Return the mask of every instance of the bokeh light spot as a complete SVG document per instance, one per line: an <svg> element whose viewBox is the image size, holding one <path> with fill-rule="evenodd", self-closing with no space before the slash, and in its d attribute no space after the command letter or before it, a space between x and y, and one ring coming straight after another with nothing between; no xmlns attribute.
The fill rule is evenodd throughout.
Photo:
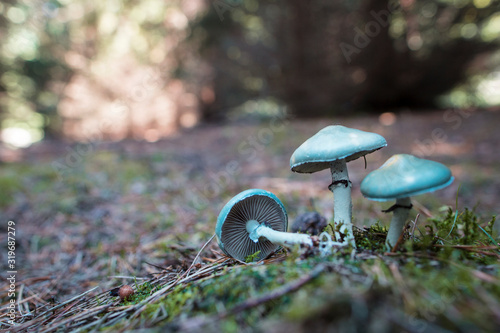
<svg viewBox="0 0 500 333"><path fill-rule="evenodd" d="M385 126L389 126L393 125L396 121L396 115L392 112L385 112L379 115L379 123Z"/></svg>
<svg viewBox="0 0 500 333"><path fill-rule="evenodd" d="M476 8L484 8L488 7L491 3L491 0L473 0L473 3Z"/></svg>
<svg viewBox="0 0 500 333"><path fill-rule="evenodd" d="M420 35L419 34L415 34L408 39L407 43L409 48L414 51L419 50L423 45L423 41Z"/></svg>
<svg viewBox="0 0 500 333"><path fill-rule="evenodd" d="M185 112L187 113L182 114L180 118L180 123L182 127L186 128L190 128L195 126L198 122L198 118L195 114L190 112Z"/></svg>
<svg viewBox="0 0 500 333"><path fill-rule="evenodd" d="M160 134L158 130L156 129L147 129L144 134L144 138L149 142L155 142L159 140L160 136Z"/></svg>
<svg viewBox="0 0 500 333"><path fill-rule="evenodd" d="M351 77L353 81L355 84L359 84L363 83L366 79L366 71L361 68L357 68L351 75Z"/></svg>
<svg viewBox="0 0 500 333"><path fill-rule="evenodd" d="M33 139L30 133L27 129L16 127L7 128L2 130L1 135L2 140L6 143L14 147L19 148L25 148L29 146L33 143Z"/></svg>
<svg viewBox="0 0 500 333"><path fill-rule="evenodd" d="M472 38L477 35L478 30L477 26L473 23L469 23L464 25L463 25L461 29L461 34L464 38L468 39Z"/></svg>
<svg viewBox="0 0 500 333"><path fill-rule="evenodd" d="M8 10L7 14L7 18L12 22L18 24L20 24L24 22L26 18L26 16L25 12L21 9L17 7L12 7Z"/></svg>

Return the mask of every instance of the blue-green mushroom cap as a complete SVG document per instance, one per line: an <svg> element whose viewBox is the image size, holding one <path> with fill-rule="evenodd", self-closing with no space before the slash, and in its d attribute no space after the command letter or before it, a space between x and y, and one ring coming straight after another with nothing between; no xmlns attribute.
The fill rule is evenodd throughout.
<svg viewBox="0 0 500 333"><path fill-rule="evenodd" d="M224 206L219 215L216 226L216 233L218 240L219 247L228 255L239 260L243 261L250 255L260 252L254 259L260 260L265 258L278 249L280 245L276 245L265 239L261 239L256 243L250 239L249 235L246 228L246 223L251 220L255 220L261 223L266 222L268 226L277 231L286 231L287 227L288 219L286 211L282 203L273 193L259 189L250 189L240 193L234 197Z"/></svg>
<svg viewBox="0 0 500 333"><path fill-rule="evenodd" d="M331 162L344 159L348 162L387 146L387 142L381 135L356 129L349 128L339 125L333 125L324 128L307 140L295 150L290 160L290 167L293 172L304 173L313 173L325 169L330 168Z"/></svg>
<svg viewBox="0 0 500 333"><path fill-rule="evenodd" d="M388 159L379 169L373 171L367 175L361 183L360 189L363 195L370 200L381 201L385 201L408 197L434 191L445 187L451 184L454 179L449 168L438 162L418 158L412 155L404 154L397 154Z"/></svg>

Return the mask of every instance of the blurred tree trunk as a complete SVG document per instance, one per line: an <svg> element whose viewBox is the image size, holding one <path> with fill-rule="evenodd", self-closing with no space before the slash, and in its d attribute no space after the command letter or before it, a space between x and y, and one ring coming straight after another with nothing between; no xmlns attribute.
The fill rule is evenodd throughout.
<svg viewBox="0 0 500 333"><path fill-rule="evenodd" d="M205 17L203 27L208 33L204 56L213 67L214 73L213 81L216 98L214 103L204 106L205 119L224 116L225 110L251 99L273 96L283 101L294 115L301 117L328 116L353 113L360 110L376 112L407 107L418 108L435 108L437 97L451 90L467 78L467 69L476 57L499 48L497 41L485 42L479 32L467 37L461 36L460 29L468 24L471 29L478 29L500 9L500 2L492 2L489 6L478 8L471 2L462 6L429 0L415 1L362 0L356 1L286 0L260 1L257 10L251 11L242 5L226 13L225 22L214 22L216 16L213 12ZM250 78L261 79L264 83L259 92L245 86ZM249 42L245 38L261 24L260 40ZM245 62L240 62L240 57L228 58L228 51L235 48L245 55ZM260 22L256 26L249 22Z"/></svg>
<svg viewBox="0 0 500 333"><path fill-rule="evenodd" d="M435 45L427 50L425 55L410 49L411 38L421 38L421 31L418 31L418 22L415 27L416 15L413 2L411 6L401 8L407 21L408 30L401 40L395 40L389 36L389 25L381 28L381 32L375 37L365 50L356 57L352 65L358 65L366 70L366 81L359 93L360 106L368 107L377 112L380 109L397 108L403 106L422 108L434 107L436 97L452 89L458 82L462 82L466 77L466 69L477 55L498 48L495 44L487 44L473 40L455 39L444 45ZM387 10L388 6L388 0L366 1L367 8L362 10L366 23L373 19L372 13Z"/></svg>

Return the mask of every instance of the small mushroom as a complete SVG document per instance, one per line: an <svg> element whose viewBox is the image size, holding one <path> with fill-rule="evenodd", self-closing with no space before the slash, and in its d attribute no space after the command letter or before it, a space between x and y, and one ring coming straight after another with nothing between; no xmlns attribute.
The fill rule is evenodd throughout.
<svg viewBox="0 0 500 333"><path fill-rule="evenodd" d="M325 217L321 216L318 212L307 212L297 216L297 217L292 225L291 232L297 232L306 233L312 235L318 235L326 228L328 224Z"/></svg>
<svg viewBox="0 0 500 333"><path fill-rule="evenodd" d="M322 129L296 149L291 158L290 165L292 171L300 173L312 173L330 168L332 177L332 182L329 187L334 196L334 220L335 226L342 225L339 231L347 236L344 242L356 247L353 235L351 217L352 219L351 183L349 179L346 163L382 148L387 145L386 140L381 136L377 134L349 128L338 125L333 125Z"/></svg>
<svg viewBox="0 0 500 333"><path fill-rule="evenodd" d="M257 261L263 259L278 249L280 245L288 247L295 244L312 246L313 242L309 235L301 234L287 233L287 213L281 201L272 193L264 190L256 189L251 189L242 192L231 199L223 208L217 220L216 231L220 248L229 256L244 261L247 257L260 251L256 257Z"/></svg>
<svg viewBox="0 0 500 333"><path fill-rule="evenodd" d="M394 212L386 240L386 247L389 252L395 246L402 232L410 210L412 207L410 197L444 188L452 183L454 179L449 168L442 164L437 162L418 158L414 156L406 154L397 154L388 159L379 169L373 171L366 176L362 182L360 188L363 195L368 199L376 201L383 201L396 200L396 204L383 212Z"/></svg>
<svg viewBox="0 0 500 333"><path fill-rule="evenodd" d="M133 288L131 286L127 285L123 285L118 291L118 296L120 297L121 301L124 301L130 298L135 293Z"/></svg>

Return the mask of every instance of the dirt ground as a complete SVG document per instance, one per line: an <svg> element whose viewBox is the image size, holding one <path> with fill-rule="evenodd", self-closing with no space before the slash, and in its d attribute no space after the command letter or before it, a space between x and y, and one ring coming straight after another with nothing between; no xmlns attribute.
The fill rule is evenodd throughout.
<svg viewBox="0 0 500 333"><path fill-rule="evenodd" d="M318 198L328 195L329 174L327 170L311 175L294 174L289 171L289 159L294 150L304 141L320 129L331 124L339 124L381 134L389 142L387 147L367 156L367 170L362 158L348 164L354 195L359 196L359 184L367 173L377 168L393 154L406 153L441 162L451 168L455 181L451 186L432 195L440 198L444 204L454 205L459 186L458 202L460 206L474 207L487 214L497 214L500 194L500 155L497 150L500 143L500 109L493 108L488 110L451 110L427 112L419 112L407 110L395 115L391 113L380 116L360 116L352 118L305 120L273 118L247 122L243 121L221 125L203 125L154 143L127 141L115 143L94 143L84 148L90 152L109 151L123 153L133 159L156 154L174 157L174 161L167 159L166 164L180 164L187 171L192 170L207 177L208 181L220 184L224 187L260 187L283 192L301 191ZM17 157L29 163L63 161L73 152L68 143L42 143L26 150ZM214 187L197 184L195 188L207 196L214 196L218 190ZM238 166L233 180L226 177L234 163Z"/></svg>

